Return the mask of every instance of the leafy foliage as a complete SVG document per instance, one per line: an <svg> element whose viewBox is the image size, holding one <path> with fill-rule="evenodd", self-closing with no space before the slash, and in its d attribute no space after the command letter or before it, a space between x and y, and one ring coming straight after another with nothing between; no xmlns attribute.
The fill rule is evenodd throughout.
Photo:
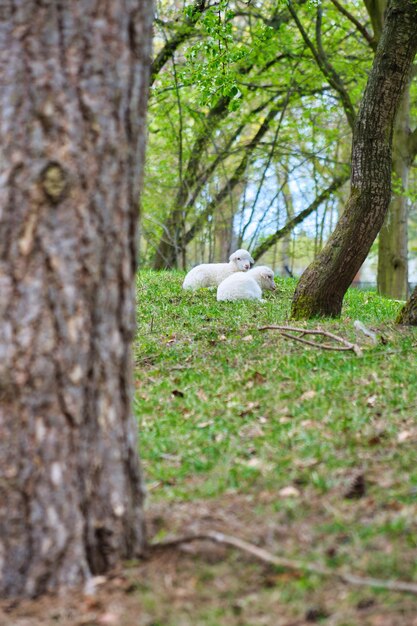
<svg viewBox="0 0 417 626"><path fill-rule="evenodd" d="M265 2L259 7L233 0L207 4L191 33L174 52L155 82L151 107L148 170L143 201L145 242L145 259L150 260L159 239L178 240L204 211L222 187L229 188L240 159L246 154L247 160L239 177L239 196L231 190L228 210L223 204L211 210L198 230L203 256L221 257L218 227L225 213L232 212L235 237L241 240L251 233L248 245L254 246L286 219L288 207L281 189L287 181L297 210L310 203L339 171L340 163L348 163L350 135L337 93L319 69L287 10L286 3ZM350 22L330 3L325 7L321 37L323 50L349 91L352 102L358 103L371 60L368 45ZM156 53L172 39L172 25L191 18L196 8L190 4L171 22L158 22L159 32L156 38ZM296 6L307 33L315 45L315 25L317 6L300 0ZM324 223L324 235L331 229L341 198L335 196L332 210L321 207L317 223ZM275 106L277 112L262 140L251 148L252 141ZM365 8L351 2L349 8L366 24ZM176 233L166 220L176 211L180 213L182 225L175 219ZM176 206L183 185L186 191L188 203ZM169 15L175 15L170 2L164 1L160 7L171 8ZM188 245L190 262L197 256L195 250ZM209 240L215 241L211 251Z"/></svg>

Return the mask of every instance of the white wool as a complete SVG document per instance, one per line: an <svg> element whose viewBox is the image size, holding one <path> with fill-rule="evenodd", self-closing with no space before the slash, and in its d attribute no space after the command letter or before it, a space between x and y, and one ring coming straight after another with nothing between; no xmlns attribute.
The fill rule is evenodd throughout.
<svg viewBox="0 0 417 626"><path fill-rule="evenodd" d="M275 290L274 275L273 270L265 266L259 266L244 273L238 273L231 275L221 282L217 290L217 301L232 300L251 299L262 300L262 289Z"/></svg>
<svg viewBox="0 0 417 626"><path fill-rule="evenodd" d="M246 272L254 262L250 254L245 250L239 249L229 257L229 263L224 263L202 264L195 267L187 274L182 285L184 289L189 289L193 290L204 287L217 287L224 279L237 272Z"/></svg>

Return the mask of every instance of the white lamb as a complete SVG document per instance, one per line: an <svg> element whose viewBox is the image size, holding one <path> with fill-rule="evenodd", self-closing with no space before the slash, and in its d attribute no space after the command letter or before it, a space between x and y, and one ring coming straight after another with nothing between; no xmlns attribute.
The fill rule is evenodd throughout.
<svg viewBox="0 0 417 626"><path fill-rule="evenodd" d="M193 290L204 287L216 287L227 277L237 272L245 272L249 270L254 261L250 254L245 250L239 249L229 257L229 263L200 264L189 271L184 280L182 285L184 289L189 289Z"/></svg>
<svg viewBox="0 0 417 626"><path fill-rule="evenodd" d="M227 301L246 299L251 299L262 300L262 290L275 290L276 288L274 281L274 274L273 270L266 266L258 266L245 273L237 273L230 276L223 281L219 286L217 290L217 301Z"/></svg>

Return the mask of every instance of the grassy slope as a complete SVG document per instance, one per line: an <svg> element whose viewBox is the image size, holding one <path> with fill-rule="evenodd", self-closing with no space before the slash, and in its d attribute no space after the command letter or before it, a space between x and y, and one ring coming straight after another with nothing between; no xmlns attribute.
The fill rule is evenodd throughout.
<svg viewBox="0 0 417 626"><path fill-rule="evenodd" d="M309 321L308 327L326 329L358 342L365 348L363 358L350 353L326 352L284 339L275 331L259 332L257 327L269 323L286 323L294 282L279 280L277 293L267 295L267 303L217 303L213 290L187 294L181 290L182 274L142 272L138 279L138 334L136 344L136 367L137 389L135 408L140 427L141 453L151 494L150 502L175 508L179 501L189 501L191 516L206 498L220 507L234 498L252 502L248 511L242 508L245 538L260 541L267 549L289 556L305 558L385 578L417 579L417 467L415 463L417 388L414 329L398 329L392 324L400 305L371 293L348 292L341 320ZM291 581L279 590L281 602L289 603L295 616L300 614L310 592L317 595L326 583L309 578ZM385 335L386 343L373 346L363 337L357 337L352 326L356 318ZM343 497L356 473L364 473L367 487L364 497L354 500ZM269 623L260 621L234 621L225 609L219 618L193 616L190 624ZM282 542L258 536L266 531L264 526L291 529ZM343 590L347 605L364 596L362 592ZM401 599L385 593L377 602L397 606ZM259 588L259 602L266 607L273 592ZM366 624L363 617L358 621L332 620L334 624ZM290 498L279 491L289 486L296 490Z"/></svg>

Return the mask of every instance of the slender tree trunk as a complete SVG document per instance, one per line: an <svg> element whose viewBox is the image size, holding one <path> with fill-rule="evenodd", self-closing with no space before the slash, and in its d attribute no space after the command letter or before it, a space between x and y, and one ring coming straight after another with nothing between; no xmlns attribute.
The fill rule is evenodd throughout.
<svg viewBox="0 0 417 626"><path fill-rule="evenodd" d="M244 181L237 185L217 208L213 216L215 240L215 253L214 257L216 261L221 262L227 261L231 253L234 251L233 232L234 221L242 194L244 190L246 182Z"/></svg>
<svg viewBox="0 0 417 626"><path fill-rule="evenodd" d="M383 30L355 126L352 149L352 163L351 194L341 218L323 250L302 275L293 300L292 317L297 319L323 315L335 316L340 314L344 295L364 260L383 223L390 202L392 158L391 154L393 123L404 89L409 79L411 65L417 49L417 13L415 3L411 0L393 0L389 3Z"/></svg>
<svg viewBox="0 0 417 626"><path fill-rule="evenodd" d="M184 246L186 210L187 203L198 178L201 161L204 157L205 151L214 131L218 125L229 113L228 106L231 98L221 97L213 108L207 114L202 128L195 141L174 201L174 206L163 225L163 231L155 252L153 263L153 269L157 270L178 268Z"/></svg>
<svg viewBox="0 0 417 626"><path fill-rule="evenodd" d="M387 0L363 0L371 20L372 26L374 33L374 40L379 41L383 28L384 16L387 6Z"/></svg>
<svg viewBox="0 0 417 626"><path fill-rule="evenodd" d="M394 194L391 200L387 215L379 235L378 270L377 284L379 293L397 299L406 299L408 292L408 207L407 199L404 195ZM395 121L393 139L393 154L392 165L396 182L400 184L402 189L406 189L408 185L408 177L411 161L408 146L408 138L410 133L409 120L410 103L409 98L410 82L404 93Z"/></svg>
<svg viewBox="0 0 417 626"><path fill-rule="evenodd" d="M0 11L0 121L1 125L0 200L0 596L36 595L83 583L93 573L103 572L122 558L140 553L144 544L142 505L143 494L136 447L136 430L131 411L132 374L130 344L135 332L134 280L135 276L138 194L143 160L152 10L151 1L135 0L76 2L72 0L39 3L33 0L17 0Z"/></svg>

